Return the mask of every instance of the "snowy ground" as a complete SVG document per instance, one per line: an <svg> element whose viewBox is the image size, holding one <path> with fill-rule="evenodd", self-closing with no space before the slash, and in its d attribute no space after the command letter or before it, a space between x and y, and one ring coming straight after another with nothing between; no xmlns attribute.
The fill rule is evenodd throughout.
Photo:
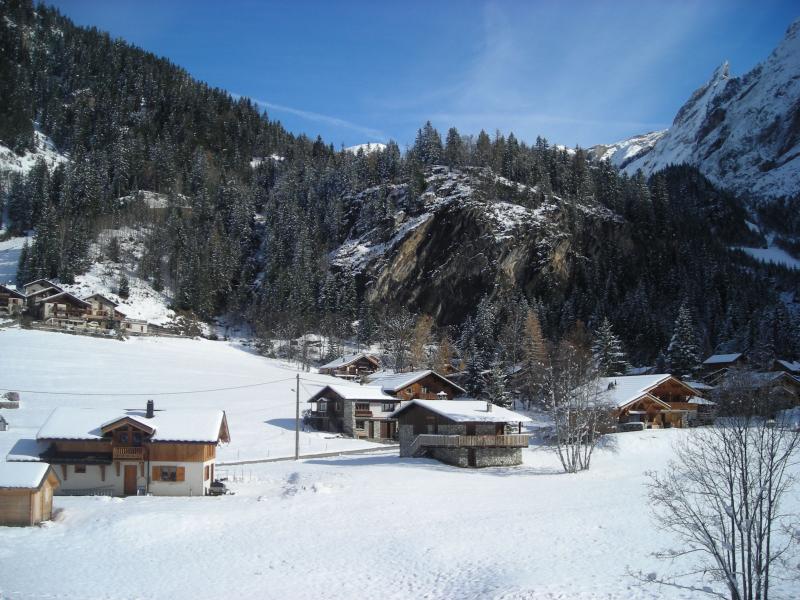
<svg viewBox="0 0 800 600"><path fill-rule="evenodd" d="M14 282L16 278L19 256L26 238L21 236L10 238L4 241L0 241L0 283L4 283Z"/></svg>
<svg viewBox="0 0 800 600"><path fill-rule="evenodd" d="M217 498L129 498L55 497L56 519L40 528L0 528L0 598L80 600L266 598L480 598L546 600L697 598L696 592L637 583L629 571L666 575L667 566L651 555L675 542L652 524L644 485L646 471L664 467L671 453L671 443L693 431L669 430L616 435L595 457L590 473L564 475L550 451L537 446L525 451L523 467L476 470L457 469L426 459L401 459L389 453L222 467L217 472L237 479L230 484L236 495ZM34 331L0 330L0 386L42 390L167 391L241 385L293 377L291 367L253 355L220 341L142 338L122 342ZM269 386L217 393L156 398L156 406L221 406L227 410L233 442L220 450L220 460L292 453L293 384L286 381ZM47 396L23 391L20 410L2 410L14 429L0 435L0 453L21 434L32 434L51 408L60 404L138 406L145 398ZM352 440L326 440L323 434L303 433L303 451L368 446ZM327 377L304 375L322 382ZM792 509L800 508L795 496Z"/></svg>
<svg viewBox="0 0 800 600"><path fill-rule="evenodd" d="M218 461L249 460L294 455L295 370L293 366L264 358L227 343L204 340L146 337L123 341L10 328L0 331L0 388L20 391L22 403L20 410L0 410L11 425L9 432L0 432L0 458L4 457L18 437L33 437L53 408L63 405L90 406L144 407L146 400L152 396L157 408L182 407L209 407L225 409L233 441L218 448ZM372 443L340 438L322 432L302 432L301 437L301 454L374 447ZM303 401L319 389L321 382L339 381L327 376L304 373L301 378L318 382L301 381L301 410L308 407ZM277 383L228 391L159 396L154 393L202 390L258 384L273 381ZM100 396L48 395L21 391L89 392ZM114 396L122 393L142 396Z"/></svg>

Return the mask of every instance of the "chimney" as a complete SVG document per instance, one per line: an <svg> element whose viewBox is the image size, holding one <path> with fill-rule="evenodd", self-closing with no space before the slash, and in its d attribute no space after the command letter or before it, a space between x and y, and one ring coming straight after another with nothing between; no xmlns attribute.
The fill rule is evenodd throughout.
<svg viewBox="0 0 800 600"><path fill-rule="evenodd" d="M146 413L145 417L149 419L154 417L154 403L152 399L151 399L147 401Z"/></svg>
<svg viewBox="0 0 800 600"><path fill-rule="evenodd" d="M487 412L491 412L492 410L492 403L488 401L486 402L487 406L486 408Z"/></svg>

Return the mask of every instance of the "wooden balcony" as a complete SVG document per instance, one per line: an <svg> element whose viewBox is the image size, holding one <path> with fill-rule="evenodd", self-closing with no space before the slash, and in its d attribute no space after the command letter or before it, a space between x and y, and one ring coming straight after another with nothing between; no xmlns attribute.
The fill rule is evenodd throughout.
<svg viewBox="0 0 800 600"><path fill-rule="evenodd" d="M526 448L529 444L529 434L488 435L460 435L420 434L414 440L411 447L411 455L416 456L427 448Z"/></svg>
<svg viewBox="0 0 800 600"><path fill-rule="evenodd" d="M144 460L144 447L113 447L113 460Z"/></svg>
<svg viewBox="0 0 800 600"><path fill-rule="evenodd" d="M354 412L355 417L371 417L374 415L373 414L371 410L363 410L355 409Z"/></svg>

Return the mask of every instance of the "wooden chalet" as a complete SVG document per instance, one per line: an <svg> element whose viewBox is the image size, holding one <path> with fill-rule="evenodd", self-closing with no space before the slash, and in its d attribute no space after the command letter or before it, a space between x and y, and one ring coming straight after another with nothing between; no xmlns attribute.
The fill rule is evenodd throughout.
<svg viewBox="0 0 800 600"><path fill-rule="evenodd" d="M83 300L91 306L86 313L85 318L87 324L106 329L122 329L126 315L117 309L119 304L96 292Z"/></svg>
<svg viewBox="0 0 800 600"><path fill-rule="evenodd" d="M70 326L84 326L86 322L86 318L91 310L91 304L79 298L68 292L60 292L44 298L38 304L38 317L47 324L53 326L65 327Z"/></svg>
<svg viewBox="0 0 800 600"><path fill-rule="evenodd" d="M0 526L32 526L51 519L53 494L60 482L50 464L38 462L0 462Z"/></svg>
<svg viewBox="0 0 800 600"><path fill-rule="evenodd" d="M24 294L9 286L0 284L0 312L4 312L10 314L20 314L25 308L26 299Z"/></svg>
<svg viewBox="0 0 800 600"><path fill-rule="evenodd" d="M646 429L653 429L675 427L687 427L705 414L712 403L702 398L700 392L681 380L669 374L608 377L599 379L600 393L609 403L619 424L641 422Z"/></svg>
<svg viewBox="0 0 800 600"><path fill-rule="evenodd" d="M787 373L796 377L800 377L800 361L793 361L778 359L776 359L773 364L772 371L782 371Z"/></svg>
<svg viewBox="0 0 800 600"><path fill-rule="evenodd" d="M380 369L381 364L379 358L374 355L365 353L357 353L345 355L319 367L319 373L347 379L359 379L376 372Z"/></svg>
<svg viewBox="0 0 800 600"><path fill-rule="evenodd" d="M403 373L377 372L367 378L368 384L380 387L384 392L401 400L423 399L428 400L449 400L466 395L466 390L445 377L431 370L425 370Z"/></svg>
<svg viewBox="0 0 800 600"><path fill-rule="evenodd" d="M400 404L400 400L385 393L379 386L339 385L327 385L309 399L311 407L306 416L308 421L315 429L340 433L351 437L381 440L393 439L396 434L396 421L390 416Z"/></svg>
<svg viewBox="0 0 800 600"><path fill-rule="evenodd" d="M483 401L475 400L423 400L415 399L402 405L392 416L397 420L401 457L416 457L427 456L452 465L464 467L509 466L522 464L521 449L528 446L529 434L522 432L522 423L530 421L528 417Z"/></svg>
<svg viewBox="0 0 800 600"><path fill-rule="evenodd" d="M64 290L56 284L46 279L37 279L37 280L24 284L23 287L24 293L26 297L31 296L45 290L56 290L49 295L51 295Z"/></svg>
<svg viewBox="0 0 800 600"><path fill-rule="evenodd" d="M36 459L53 464L61 485L60 493L75 495L110 495L117 496L143 494L178 496L205 495L214 479L214 468L217 444L230 440L225 412L221 410L189 409L155 410L151 400L145 410L87 409L71 407L60 407L54 410L37 434L36 440L22 440L30 447L28 460ZM11 460L21 460L18 452Z"/></svg>
<svg viewBox="0 0 800 600"><path fill-rule="evenodd" d="M708 357L701 365L702 375L703 381L711 385L717 385L729 370L735 368L742 368L746 363L746 356L742 353L730 353L728 354L716 354Z"/></svg>

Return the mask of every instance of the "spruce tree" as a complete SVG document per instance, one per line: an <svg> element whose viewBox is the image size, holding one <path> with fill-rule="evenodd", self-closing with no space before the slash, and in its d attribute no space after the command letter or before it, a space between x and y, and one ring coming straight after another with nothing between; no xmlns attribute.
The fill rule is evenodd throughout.
<svg viewBox="0 0 800 600"><path fill-rule="evenodd" d="M625 374L630 366L627 361L620 338L614 332L612 326L608 318L605 318L596 332L592 347L592 355L600 375L608 377L613 376L620 376Z"/></svg>
<svg viewBox="0 0 800 600"><path fill-rule="evenodd" d="M667 350L667 364L670 372L680 377L689 376L695 372L699 364L699 352L696 333L692 315L686 303L680 307L674 326L673 334Z"/></svg>
<svg viewBox="0 0 800 600"><path fill-rule="evenodd" d="M493 404L506 408L511 408L512 404L512 398L507 386L507 372L499 356L493 360L483 391L483 397Z"/></svg>

